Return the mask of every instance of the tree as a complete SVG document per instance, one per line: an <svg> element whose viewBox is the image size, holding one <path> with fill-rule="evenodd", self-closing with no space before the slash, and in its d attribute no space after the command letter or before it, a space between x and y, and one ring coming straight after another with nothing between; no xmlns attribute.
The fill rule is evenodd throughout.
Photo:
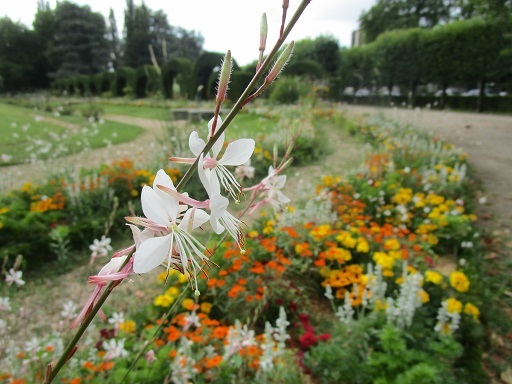
<svg viewBox="0 0 512 384"><path fill-rule="evenodd" d="M398 29L402 29L420 27L425 27L430 28L441 23L451 20L455 9L455 0L378 0L377 4L371 7L367 12L363 12L359 20L364 42L368 43L374 41L382 32Z"/></svg>
<svg viewBox="0 0 512 384"><path fill-rule="evenodd" d="M325 71L328 75L335 75L338 73L340 66L340 47L337 39L332 36L322 35L313 40L311 39L304 39L297 42L294 49L293 61L298 61L311 60L317 62Z"/></svg>
<svg viewBox="0 0 512 384"><path fill-rule="evenodd" d="M33 28L38 40L40 47L41 59L37 66L37 78L40 82L39 84L43 87L49 86L50 80L48 74L56 71L57 59L54 54L55 38L56 27L55 12L50 7L49 3L43 0L39 0L37 7L37 11L33 23Z"/></svg>
<svg viewBox="0 0 512 384"><path fill-rule="evenodd" d="M203 37L199 34L193 31L188 31L180 27L174 27L169 24L167 16L162 10L152 11L143 4L140 6L135 6L132 0L128 0L125 15L125 35L124 62L126 66L137 67L152 63L151 57L149 51L149 46L152 47L157 62L161 65L167 61L177 57L181 57L196 60L202 52Z"/></svg>
<svg viewBox="0 0 512 384"><path fill-rule="evenodd" d="M34 31L30 30L25 26L19 23L15 23L10 19L6 17L0 19L0 76L3 80L3 88L8 92L31 91L43 85L38 77L37 66L41 61L42 57L39 41Z"/></svg>
<svg viewBox="0 0 512 384"><path fill-rule="evenodd" d="M113 69L117 69L119 67L121 59L121 49L119 37L117 27L117 23L115 17L114 12L112 8L110 8L109 17L109 22L107 30L108 33L107 38L109 46L111 65Z"/></svg>
<svg viewBox="0 0 512 384"><path fill-rule="evenodd" d="M106 27L104 18L100 13L92 12L89 6L81 6L65 1L58 4L55 11L55 17L56 23L54 52L58 60L57 69L53 76L56 78L63 78L81 74L96 74L106 69L110 58L109 57L108 43L106 39Z"/></svg>

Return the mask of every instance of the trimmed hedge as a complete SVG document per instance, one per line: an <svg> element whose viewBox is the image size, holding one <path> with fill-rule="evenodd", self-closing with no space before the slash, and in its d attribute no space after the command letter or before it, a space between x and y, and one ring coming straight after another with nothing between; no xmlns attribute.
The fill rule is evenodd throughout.
<svg viewBox="0 0 512 384"><path fill-rule="evenodd" d="M294 61L287 66L284 73L288 76L304 76L317 79L322 78L326 76L326 72L321 65L314 61L309 59Z"/></svg>
<svg viewBox="0 0 512 384"><path fill-rule="evenodd" d="M173 99L175 96L173 93L173 84L178 83L181 90L181 95L188 97L191 88L193 63L190 59L184 58L174 58L164 64L161 68L162 86L163 94L165 98Z"/></svg>
<svg viewBox="0 0 512 384"><path fill-rule="evenodd" d="M155 95L162 90L161 78L154 66L150 65L145 65L140 67L135 71L133 87L134 93L137 98L144 98L150 95Z"/></svg>
<svg viewBox="0 0 512 384"><path fill-rule="evenodd" d="M116 70L114 78L111 84L111 91L113 96L122 97L133 93L134 89L135 74L135 70L130 67L121 67Z"/></svg>

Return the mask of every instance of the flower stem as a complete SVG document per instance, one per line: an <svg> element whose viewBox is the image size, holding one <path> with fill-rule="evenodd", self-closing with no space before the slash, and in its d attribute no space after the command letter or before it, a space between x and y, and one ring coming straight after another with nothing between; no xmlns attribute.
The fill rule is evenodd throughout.
<svg viewBox="0 0 512 384"><path fill-rule="evenodd" d="M58 373L66 363L73 355L76 351L78 342L110 294L113 290L122 280L113 281L108 284L105 290L79 327L74 336L68 344L55 366L51 368L51 372L46 379L45 384L49 384L54 380ZM120 270L130 261L133 252L128 255Z"/></svg>
<svg viewBox="0 0 512 384"><path fill-rule="evenodd" d="M296 11L271 51L258 70L251 81L230 111L220 127L216 131L215 135L210 138L202 152L202 154L206 155L213 145L227 128L234 118L244 106L246 101L250 96L252 90L261 78L275 56L278 52L287 37L311 1L312 0L303 0ZM199 160L199 155L193 165L191 165L181 179L176 188L179 192L182 189L197 169L197 164Z"/></svg>

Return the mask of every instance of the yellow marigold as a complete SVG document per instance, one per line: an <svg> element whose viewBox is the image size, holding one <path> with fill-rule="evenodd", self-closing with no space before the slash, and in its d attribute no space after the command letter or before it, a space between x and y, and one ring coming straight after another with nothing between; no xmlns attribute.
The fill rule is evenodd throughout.
<svg viewBox="0 0 512 384"><path fill-rule="evenodd" d="M463 308L464 313L465 313L472 316L476 320L478 320L480 313L479 309L474 305L471 303L469 302L464 305L464 310Z"/></svg>
<svg viewBox="0 0 512 384"><path fill-rule="evenodd" d="M443 281L443 277L439 272L430 270L427 270L425 273L425 280L426 282L430 282L437 285L441 283Z"/></svg>
<svg viewBox="0 0 512 384"><path fill-rule="evenodd" d="M257 231L253 230L251 231L246 235L250 238L255 238L259 236L257 235L259 235Z"/></svg>
<svg viewBox="0 0 512 384"><path fill-rule="evenodd" d="M153 303L155 306L168 307L174 302L174 298L167 295L160 295L155 298Z"/></svg>
<svg viewBox="0 0 512 384"><path fill-rule="evenodd" d="M0 215L3 214L7 213L9 212L9 208L5 207L1 208L0 209Z"/></svg>
<svg viewBox="0 0 512 384"><path fill-rule="evenodd" d="M446 308L446 309L448 313L459 313L459 315L462 311L462 303L458 300L454 298L450 298L446 300L447 305Z"/></svg>
<svg viewBox="0 0 512 384"><path fill-rule="evenodd" d="M317 240L319 240L327 236L331 233L331 226L327 224L326 224L318 226L310 231L310 235Z"/></svg>
<svg viewBox="0 0 512 384"><path fill-rule="evenodd" d="M194 308L194 300L187 298L188 299L184 299L182 303L182 307L190 311Z"/></svg>
<svg viewBox="0 0 512 384"><path fill-rule="evenodd" d="M450 282L450 285L459 292L467 292L469 289L470 284L469 280L466 275L462 272L458 271L453 271L455 272L452 272L449 278Z"/></svg>
<svg viewBox="0 0 512 384"><path fill-rule="evenodd" d="M134 321L130 320L126 320L119 325L119 329L127 333L132 333L134 332L136 327L136 323Z"/></svg>
<svg viewBox="0 0 512 384"><path fill-rule="evenodd" d="M203 302L200 306L200 310L205 313L210 313L212 305L212 304L207 302Z"/></svg>
<svg viewBox="0 0 512 384"><path fill-rule="evenodd" d="M171 286L166 291L166 295L170 296L174 298L178 297L180 293L179 289L177 287Z"/></svg>
<svg viewBox="0 0 512 384"><path fill-rule="evenodd" d="M399 241L395 238L390 238L392 239L388 239L384 242L384 246L386 250L396 251L402 248Z"/></svg>
<svg viewBox="0 0 512 384"><path fill-rule="evenodd" d="M424 290L422 290L418 292L418 297L421 299L422 303L426 303L429 302L430 298L429 294Z"/></svg>
<svg viewBox="0 0 512 384"><path fill-rule="evenodd" d="M369 245L366 239L360 237L360 238L357 239L357 244L356 251L358 252L365 253L369 252Z"/></svg>
<svg viewBox="0 0 512 384"><path fill-rule="evenodd" d="M388 270L392 269L394 263L394 259L390 256L384 252L375 252L373 256L373 259L375 262L383 267L383 269L388 269Z"/></svg>
<svg viewBox="0 0 512 384"><path fill-rule="evenodd" d="M168 273L166 272L161 272L161 273L157 275L157 280L159 283L163 283L166 279L168 275Z"/></svg>
<svg viewBox="0 0 512 384"><path fill-rule="evenodd" d="M137 197L139 193L138 190L134 189L133 188L130 192L131 196L133 197Z"/></svg>

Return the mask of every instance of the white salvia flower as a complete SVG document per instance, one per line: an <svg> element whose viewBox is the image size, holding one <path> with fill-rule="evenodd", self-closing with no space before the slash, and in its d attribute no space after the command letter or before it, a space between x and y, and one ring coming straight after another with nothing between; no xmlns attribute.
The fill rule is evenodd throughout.
<svg viewBox="0 0 512 384"><path fill-rule="evenodd" d="M419 294L421 290L421 286L423 279L420 273L411 274L403 273L404 280L400 287L400 292L396 300L388 297L388 306L386 309L387 321L402 329L411 325L415 311L418 308L422 305L422 302Z"/></svg>
<svg viewBox="0 0 512 384"><path fill-rule="evenodd" d="M12 267L6 275L5 280L6 282L9 286L13 284L13 283L19 286L21 286L25 284L25 282L22 278L22 271L15 271Z"/></svg>
<svg viewBox="0 0 512 384"><path fill-rule="evenodd" d="M332 289L328 283L325 287L325 291L324 296L329 300L333 300L334 298Z"/></svg>
<svg viewBox="0 0 512 384"><path fill-rule="evenodd" d="M120 339L118 340L114 339L110 339L103 342L103 347L106 352L105 359L108 360L119 358L127 357L129 355L128 351L124 349L125 339Z"/></svg>
<svg viewBox="0 0 512 384"><path fill-rule="evenodd" d="M349 324L353 319L354 311L351 302L350 295L348 291L346 291L345 294L344 305L339 307L336 313L336 315L340 321L346 324Z"/></svg>
<svg viewBox="0 0 512 384"><path fill-rule="evenodd" d="M72 301L70 300L63 304L63 308L61 312L61 316L65 319L70 319L76 317L77 315L76 311L78 308L76 304Z"/></svg>
<svg viewBox="0 0 512 384"><path fill-rule="evenodd" d="M224 353L223 360L227 360L231 356L237 352L244 347L251 346L256 344L254 337L254 330L249 330L246 323L243 328L239 320L236 320L235 327L231 327L228 333L227 338L227 342Z"/></svg>
<svg viewBox="0 0 512 384"><path fill-rule="evenodd" d="M0 297L0 311L9 311L11 310L10 299L9 297Z"/></svg>
<svg viewBox="0 0 512 384"><path fill-rule="evenodd" d="M185 323L183 326L183 331L185 332L193 325L196 327L200 327L201 325L200 320L195 311L192 312L185 316Z"/></svg>
<svg viewBox="0 0 512 384"><path fill-rule="evenodd" d="M181 336L179 346L176 352L176 356L170 365L170 369L172 373L172 377L171 379L174 384L187 384L192 382L198 372L199 371L195 368L196 362L193 357L193 354L191 349L193 342L184 337Z"/></svg>
<svg viewBox="0 0 512 384"><path fill-rule="evenodd" d="M275 343L273 339L273 328L268 321L265 324L264 343L260 346L263 352L260 358L259 363L259 369L264 372L270 371L274 366L273 362L274 354Z"/></svg>
<svg viewBox="0 0 512 384"><path fill-rule="evenodd" d="M448 304L447 299L441 303L441 307L439 308L437 317L437 321L436 325L434 329L436 332L445 333L452 333L456 331L459 327L461 317L459 313L454 311L450 312L448 310Z"/></svg>

